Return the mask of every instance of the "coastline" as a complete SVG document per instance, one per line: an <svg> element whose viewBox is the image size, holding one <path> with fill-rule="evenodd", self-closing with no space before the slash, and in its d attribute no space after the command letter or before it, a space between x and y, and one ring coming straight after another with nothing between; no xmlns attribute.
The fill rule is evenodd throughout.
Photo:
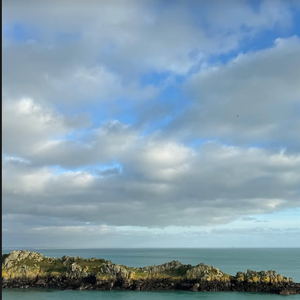
<svg viewBox="0 0 300 300"><path fill-rule="evenodd" d="M86 259L78 257L63 256L61 259L52 257L43 256L37 252L21 251L14 251L9 254L2 254L2 288L43 288L89 290L129 290L152 291L167 290L200 291L215 291L258 292L280 294L300 294L300 284L292 282L292 279L278 274L274 271L262 271L258 272L249 270L246 272L238 272L235 276L227 274L212 266L206 265L202 263L195 266L182 264L178 261L174 261L160 265L139 268L115 264L110 261L92 258Z"/></svg>

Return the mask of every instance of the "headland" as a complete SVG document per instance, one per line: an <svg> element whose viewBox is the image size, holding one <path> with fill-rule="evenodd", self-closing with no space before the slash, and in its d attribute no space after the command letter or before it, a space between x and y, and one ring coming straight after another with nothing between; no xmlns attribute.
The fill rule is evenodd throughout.
<svg viewBox="0 0 300 300"><path fill-rule="evenodd" d="M227 291L250 292L261 292L290 295L291 294L300 294L300 283L295 283L292 279L272 271L256 271L248 270L245 272L239 272L235 275L230 275L212 266L201 263L195 266L183 264L178 261L172 261L164 264L145 267L130 267L123 265L119 265L105 259L93 258L84 259L80 257L76 257L64 256L60 258L44 256L40 253L23 250L19 250L6 254L2 254L2 288L47 288L89 290L178 290L201 291Z"/></svg>

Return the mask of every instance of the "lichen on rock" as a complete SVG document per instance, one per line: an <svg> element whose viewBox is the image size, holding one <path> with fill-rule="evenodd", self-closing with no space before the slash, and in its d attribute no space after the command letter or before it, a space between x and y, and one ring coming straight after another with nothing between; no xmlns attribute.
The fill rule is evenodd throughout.
<svg viewBox="0 0 300 300"><path fill-rule="evenodd" d="M247 270L247 272L237 272L236 276L232 276L212 266L201 263L195 266L189 265L185 265L180 262L175 260L164 264L144 267L131 267L115 264L107 260L94 258L84 259L78 256L76 257L64 256L60 258L49 257L43 256L39 253L21 250L2 255L2 287L37 287L70 288L83 290L88 289L122 289L145 290L170 289L178 289L194 291L256 291L289 294L300 293L300 287L298 283L293 283L293 279L278 274L274 271L258 271Z"/></svg>

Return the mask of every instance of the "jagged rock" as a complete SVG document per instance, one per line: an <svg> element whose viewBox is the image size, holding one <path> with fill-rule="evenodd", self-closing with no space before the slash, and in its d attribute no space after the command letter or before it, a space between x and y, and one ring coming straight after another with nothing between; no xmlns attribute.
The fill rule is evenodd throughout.
<svg viewBox="0 0 300 300"><path fill-rule="evenodd" d="M196 283L193 285L191 290L194 291L198 291L198 290L200 286L200 284L198 283Z"/></svg>
<svg viewBox="0 0 300 300"><path fill-rule="evenodd" d="M183 266L184 265L180 262L175 260L172 261L161 265L155 265L142 268L140 269L143 271L145 271L151 273L156 273L163 272L167 270L173 269L177 269Z"/></svg>
<svg viewBox="0 0 300 300"><path fill-rule="evenodd" d="M213 266L206 265L203 263L201 263L194 267L193 267L189 270L187 270L187 278L190 279L199 279L205 281L212 281L216 280L220 282L221 278L225 278L226 273L221 272L218 268L214 268Z"/></svg>
<svg viewBox="0 0 300 300"><path fill-rule="evenodd" d="M109 277L113 277L119 279L128 279L129 277L129 272L125 268L121 266L116 264L106 263L107 264L103 264L100 269L100 277L102 274Z"/></svg>
<svg viewBox="0 0 300 300"><path fill-rule="evenodd" d="M12 252L5 258L4 263L4 267L6 268L10 268L15 264L20 261L23 260L29 256L30 252L31 251L27 251L17 250Z"/></svg>
<svg viewBox="0 0 300 300"><path fill-rule="evenodd" d="M71 264L68 269L67 276L69 277L78 278L82 277L82 267L75 262Z"/></svg>
<svg viewBox="0 0 300 300"><path fill-rule="evenodd" d="M31 252L28 256L28 258L33 260L39 262L43 260L43 255L39 253L35 252ZM51 260L57 260L57 258L51 258Z"/></svg>
<svg viewBox="0 0 300 300"><path fill-rule="evenodd" d="M2 255L2 288L16 287L15 288L41 287L71 289L79 289L83 290L88 289L107 290L111 289L146 290L169 290L173 289L195 291L232 291L265 292L281 294L300 294L300 283L293 283L293 279L278 274L274 271L258 271L247 270L247 272L237 272L236 276L231 276L221 271L217 268L201 263L196 266L184 265L178 261L174 261L160 265L138 268L129 267L116 264L106 260L93 258L85 259L78 257L63 256L61 259L48 257L43 257L40 253L25 251L14 251L10 253Z"/></svg>

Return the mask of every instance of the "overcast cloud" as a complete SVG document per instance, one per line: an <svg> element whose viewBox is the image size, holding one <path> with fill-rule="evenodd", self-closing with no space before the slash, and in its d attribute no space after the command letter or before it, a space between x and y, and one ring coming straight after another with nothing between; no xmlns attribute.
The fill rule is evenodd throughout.
<svg viewBox="0 0 300 300"><path fill-rule="evenodd" d="M175 247L184 244L188 247L257 246L300 246L300 138L300 4L296 1L227 1L165 1L83 1L3 1L2 142L3 247L10 247L95 247Z"/></svg>

